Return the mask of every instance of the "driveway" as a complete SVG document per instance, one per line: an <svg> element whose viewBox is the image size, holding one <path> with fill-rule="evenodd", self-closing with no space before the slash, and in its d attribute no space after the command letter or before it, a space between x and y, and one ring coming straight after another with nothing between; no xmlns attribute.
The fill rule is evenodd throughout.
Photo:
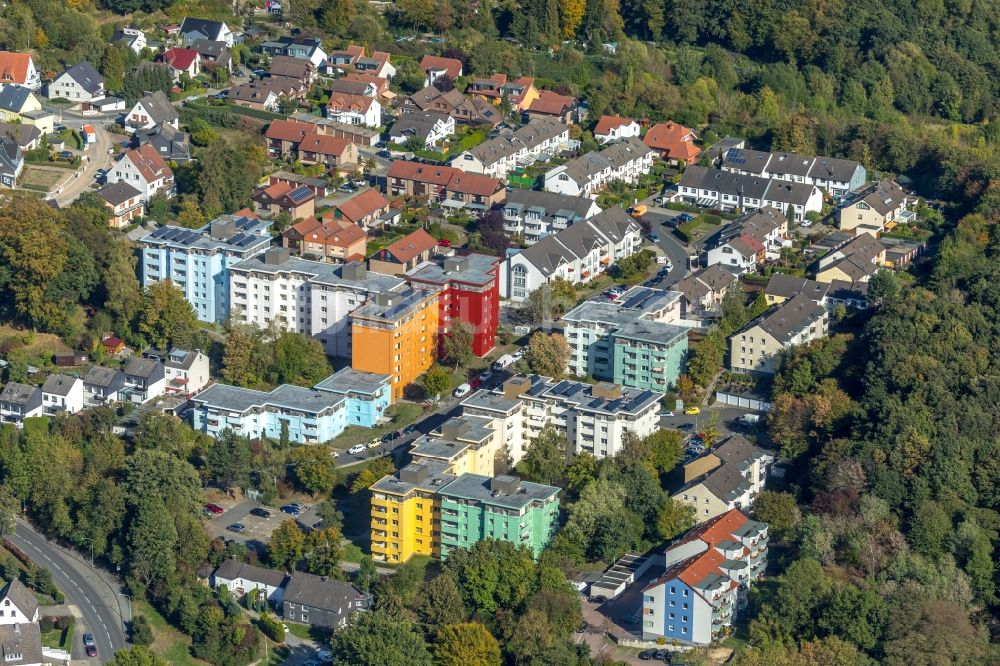
<svg viewBox="0 0 1000 666"><path fill-rule="evenodd" d="M83 167L75 172L75 176L57 192L54 198L59 206L65 206L71 203L92 185L96 180L98 170L110 168L112 160L109 150L114 144L115 139L103 126L102 122L98 119L76 118L66 118L63 123L70 127L79 128L86 124L91 124L96 130L96 141L86 147L82 154L88 155L90 159Z"/></svg>
<svg viewBox="0 0 1000 666"><path fill-rule="evenodd" d="M219 537L241 543L255 542L266 545L275 529L293 516L283 513L277 508L267 507L255 501L247 500L229 507L219 504L226 510L223 514L212 518L207 523L210 534L214 537ZM250 511L255 508L263 508L272 514L267 518L250 515ZM246 528L244 532L240 533L229 531L227 527L235 523L243 524Z"/></svg>

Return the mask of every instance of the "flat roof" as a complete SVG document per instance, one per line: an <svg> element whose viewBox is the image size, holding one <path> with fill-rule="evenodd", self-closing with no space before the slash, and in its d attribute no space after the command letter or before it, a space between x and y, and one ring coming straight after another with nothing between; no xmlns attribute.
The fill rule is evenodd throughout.
<svg viewBox="0 0 1000 666"><path fill-rule="evenodd" d="M347 286L373 293L392 291L405 284L405 279L370 271L365 268L364 275L359 279L344 278L344 265L303 259L296 257L290 257L278 263L267 263L263 255L257 255L231 265L230 270L243 271L250 271L271 274L296 272L311 276L311 281L322 284Z"/></svg>
<svg viewBox="0 0 1000 666"><path fill-rule="evenodd" d="M491 505L514 509L520 509L535 501L545 501L557 495L561 490L557 487L520 480L515 491L511 494L491 489L493 478L482 475L472 474L463 474L446 485L439 493L442 497L455 497L474 500Z"/></svg>
<svg viewBox="0 0 1000 666"><path fill-rule="evenodd" d="M625 324L614 331L611 335L617 339L621 338L632 339L659 345L665 344L669 345L688 335L688 329L677 325L639 319Z"/></svg>
<svg viewBox="0 0 1000 666"><path fill-rule="evenodd" d="M411 463L395 474L385 476L370 487L371 492L383 492L393 494L404 495L414 490L425 490L431 492L437 492L442 487L455 478L453 474L448 473L446 464L433 461L423 461L418 463ZM427 473L421 481L404 481L400 476L408 472L418 472L422 470Z"/></svg>
<svg viewBox="0 0 1000 666"><path fill-rule="evenodd" d="M520 404L520 400L516 398L512 399L506 397L501 393L496 393L483 389L479 389L471 394L461 401L460 405L464 407L466 406L508 413L517 408Z"/></svg>
<svg viewBox="0 0 1000 666"><path fill-rule="evenodd" d="M373 394L388 385L391 375L364 372L356 370L350 367L346 367L314 385L314 389L336 393L345 393L352 392L368 394Z"/></svg>
<svg viewBox="0 0 1000 666"><path fill-rule="evenodd" d="M473 444L466 442L461 442L439 438L433 438L425 435L414 441L410 451L411 456L420 456L430 458L437 458L449 460L469 448Z"/></svg>
<svg viewBox="0 0 1000 666"><path fill-rule="evenodd" d="M310 413L318 413L335 407L345 401L344 397L325 391L284 384L269 392L260 391L222 384L214 384L192 398L195 402L204 404L208 407L232 412L243 413L255 407L260 407L268 405Z"/></svg>
<svg viewBox="0 0 1000 666"><path fill-rule="evenodd" d="M349 314L352 319L362 318L389 321L396 321L423 307L426 301L437 296L437 292L424 289L411 289L407 291L397 292L390 305L382 305L373 300L369 301L361 307Z"/></svg>
<svg viewBox="0 0 1000 666"><path fill-rule="evenodd" d="M439 263L434 261L422 262L406 274L414 279L442 285L452 282L462 282L477 285L483 285L496 280L500 258L493 256L473 253L473 254L457 256L453 259L464 260L465 266L463 270L457 271L449 271L445 269L446 260Z"/></svg>

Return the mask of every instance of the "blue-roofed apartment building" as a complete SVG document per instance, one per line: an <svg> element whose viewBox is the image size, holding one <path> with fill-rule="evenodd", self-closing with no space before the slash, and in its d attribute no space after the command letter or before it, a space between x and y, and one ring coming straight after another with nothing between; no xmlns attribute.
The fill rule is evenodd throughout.
<svg viewBox="0 0 1000 666"><path fill-rule="evenodd" d="M347 401L347 417L348 425L357 425L365 427L374 427L384 418L391 401L390 375L362 372L346 367L320 382L313 388L344 397Z"/></svg>
<svg viewBox="0 0 1000 666"><path fill-rule="evenodd" d="M192 425L194 429L215 437L228 428L237 434L251 438L264 437L280 440L283 422L287 427L288 441L299 443L321 443L336 438L349 424L372 428L380 421L389 405L391 392L389 375L372 374L344 368L311 388L288 385L282 385L268 392L215 383L193 397Z"/></svg>
<svg viewBox="0 0 1000 666"><path fill-rule="evenodd" d="M244 210L233 214L221 216L198 229L170 226L162 227L141 239L142 254L140 271L143 288L168 278L182 291L200 321L214 323L227 321L230 315L229 284L229 266L252 257L266 250L271 241L270 228L271 222L259 218L251 212Z"/></svg>

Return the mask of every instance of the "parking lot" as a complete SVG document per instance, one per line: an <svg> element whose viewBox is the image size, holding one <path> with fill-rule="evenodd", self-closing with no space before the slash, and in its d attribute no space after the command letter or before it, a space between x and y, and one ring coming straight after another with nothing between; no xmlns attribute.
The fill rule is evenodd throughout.
<svg viewBox="0 0 1000 666"><path fill-rule="evenodd" d="M208 529L212 537L219 537L241 543L252 543L267 544L274 530L284 521L293 518L288 514L281 512L279 508L265 506L258 502L248 500L227 506L220 501L213 502L225 509L223 514L211 518L208 522ZM308 511L303 512L297 519L307 526L311 526L308 520L311 513L313 524L319 520L309 507ZM266 518L251 515L250 511L256 508L262 508L272 514ZM240 533L231 531L227 528L236 522L245 526L245 530Z"/></svg>

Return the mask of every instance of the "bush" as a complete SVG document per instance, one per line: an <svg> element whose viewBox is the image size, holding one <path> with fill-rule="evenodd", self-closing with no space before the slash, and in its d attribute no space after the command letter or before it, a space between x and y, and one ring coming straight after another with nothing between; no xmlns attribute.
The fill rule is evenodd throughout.
<svg viewBox="0 0 1000 666"><path fill-rule="evenodd" d="M154 638L152 628L147 618L143 615L137 615L133 620L131 628L132 638L133 643L139 645L147 646L152 644Z"/></svg>
<svg viewBox="0 0 1000 666"><path fill-rule="evenodd" d="M41 619L39 624L41 633L45 633L49 632L53 630L54 626L53 618L46 616Z"/></svg>
<svg viewBox="0 0 1000 666"><path fill-rule="evenodd" d="M284 642L285 638L285 633L283 625L276 617L268 613L261 614L259 622L259 627L262 632L266 636L273 641L278 642Z"/></svg>

